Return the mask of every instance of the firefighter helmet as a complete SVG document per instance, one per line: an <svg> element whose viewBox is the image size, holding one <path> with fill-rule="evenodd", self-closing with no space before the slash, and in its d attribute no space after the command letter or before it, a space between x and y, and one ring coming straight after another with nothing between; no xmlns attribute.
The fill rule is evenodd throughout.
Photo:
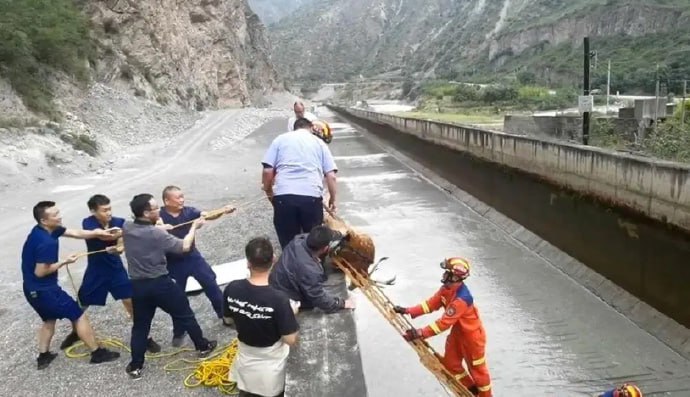
<svg viewBox="0 0 690 397"><path fill-rule="evenodd" d="M317 120L312 122L313 127L312 128L312 132L326 143L329 144L332 140L332 131L330 126L326 121Z"/></svg>
<svg viewBox="0 0 690 397"><path fill-rule="evenodd" d="M618 388L613 393L614 397L643 397L641 390L637 386L630 384L624 384Z"/></svg>
<svg viewBox="0 0 690 397"><path fill-rule="evenodd" d="M445 258L440 264L440 267L446 271L444 275L443 282L453 282L450 280L465 280L470 274L470 264L466 259L458 257Z"/></svg>

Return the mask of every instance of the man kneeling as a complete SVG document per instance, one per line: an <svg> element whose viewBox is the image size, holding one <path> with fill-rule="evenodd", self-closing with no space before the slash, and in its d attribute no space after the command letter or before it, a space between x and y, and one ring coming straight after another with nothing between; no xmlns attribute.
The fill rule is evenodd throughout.
<svg viewBox="0 0 690 397"><path fill-rule="evenodd" d="M264 397L283 396L285 383L285 368L290 346L297 342L297 332L299 328L295 315L297 308L291 306L291 302L285 294L269 286L268 277L274 258L273 247L267 238L254 238L244 247L250 273L250 278L231 282L224 290L224 318L234 320L238 332L239 348L237 356L231 370L230 378L237 383L240 390L240 396L250 397L259 396Z"/></svg>

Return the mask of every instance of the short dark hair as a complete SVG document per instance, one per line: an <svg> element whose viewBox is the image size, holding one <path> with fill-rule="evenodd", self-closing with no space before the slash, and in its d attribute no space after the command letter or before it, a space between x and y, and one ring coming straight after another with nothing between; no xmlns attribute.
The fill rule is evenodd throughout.
<svg viewBox="0 0 690 397"><path fill-rule="evenodd" d="M46 210L49 208L53 207L57 204L56 203L52 201L39 201L33 208L33 216L37 223L40 223L40 221L45 215Z"/></svg>
<svg viewBox="0 0 690 397"><path fill-rule="evenodd" d="M110 199L106 196L101 194L98 194L94 195L88 200L87 205L90 210L94 210L94 211L98 209L98 207L103 206L110 204Z"/></svg>
<svg viewBox="0 0 690 397"><path fill-rule="evenodd" d="M293 127L295 130L303 128L311 128L313 125L311 121L305 118L300 118L295 121Z"/></svg>
<svg viewBox="0 0 690 397"><path fill-rule="evenodd" d="M307 247L313 251L317 251L327 246L334 240L338 237L339 233L331 229L327 226L323 225L317 225L310 231L307 237L306 242Z"/></svg>
<svg viewBox="0 0 690 397"><path fill-rule="evenodd" d="M177 186L173 185L169 185L165 187L162 192L162 199L165 200L167 196L168 193L174 190L182 190Z"/></svg>
<svg viewBox="0 0 690 397"><path fill-rule="evenodd" d="M130 203L130 208L135 217L142 217L145 211L151 210L150 204L150 200L153 199L153 195L146 193L142 193L144 194L139 194L134 196Z"/></svg>
<svg viewBox="0 0 690 397"><path fill-rule="evenodd" d="M250 240L245 247L245 255L252 268L260 270L269 270L273 261L273 247L269 239L265 237L257 237Z"/></svg>

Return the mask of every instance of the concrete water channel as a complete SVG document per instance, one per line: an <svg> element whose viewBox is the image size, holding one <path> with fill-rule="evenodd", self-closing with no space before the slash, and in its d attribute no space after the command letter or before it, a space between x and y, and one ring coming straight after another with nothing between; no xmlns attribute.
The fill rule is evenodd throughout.
<svg viewBox="0 0 690 397"><path fill-rule="evenodd" d="M437 264L446 256L464 256L472 263L472 275L468 282L484 322L488 336L487 357L496 396L592 396L624 381L636 382L647 395L690 396L690 360L641 327L583 285L582 280L565 274L555 261L541 254L543 246L559 252L562 261L579 260L592 269L583 269L580 276L589 280L607 277L644 299L644 288L664 288L665 283L687 283L686 269L669 270L668 264L683 264L683 258L688 258L688 239L644 220L632 218L510 171L381 126L321 109L321 114L334 126L334 139L330 146L339 167L339 214L353 225L371 235L376 243L377 255L391 257L382 267L380 278L397 275L397 283L384 290L396 304L413 305L430 296L440 285L441 272ZM353 314L357 331L357 345L351 344L350 352L360 353L363 377L331 370L329 375L345 385L364 381L368 396L443 396L448 395L420 363L415 353L362 295L356 292L358 306ZM625 302L644 311L648 307L628 293ZM429 340L438 351L443 351L445 335ZM488 205L480 212L466 201L479 199ZM442 313L433 314L414 321L421 327ZM646 269L642 275L627 270L640 266ZM665 317L658 319L662 325L671 320ZM530 235L531 243L526 245L524 235ZM337 364L338 358L330 356L329 361ZM357 353L342 358L357 359ZM306 373L299 380L309 381Z"/></svg>

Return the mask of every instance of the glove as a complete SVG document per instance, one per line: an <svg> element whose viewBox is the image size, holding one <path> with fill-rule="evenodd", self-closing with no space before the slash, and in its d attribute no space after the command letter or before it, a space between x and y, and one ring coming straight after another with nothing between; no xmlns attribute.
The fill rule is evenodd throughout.
<svg viewBox="0 0 690 397"><path fill-rule="evenodd" d="M400 314L408 314L407 309L407 308L400 306L396 306L398 305L394 306L393 311Z"/></svg>
<svg viewBox="0 0 690 397"><path fill-rule="evenodd" d="M406 331L403 337L407 342L412 341L416 339L420 339L421 338L421 334L418 330L413 328Z"/></svg>

